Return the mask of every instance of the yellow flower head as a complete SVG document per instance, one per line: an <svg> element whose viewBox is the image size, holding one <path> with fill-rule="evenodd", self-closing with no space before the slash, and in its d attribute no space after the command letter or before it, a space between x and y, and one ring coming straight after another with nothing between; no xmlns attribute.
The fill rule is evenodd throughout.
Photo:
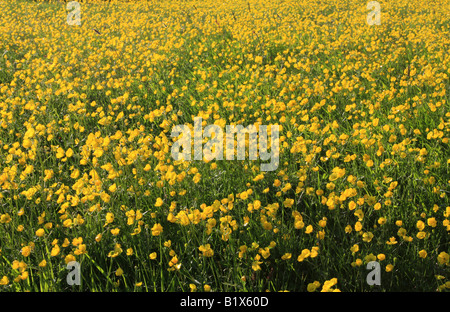
<svg viewBox="0 0 450 312"><path fill-rule="evenodd" d="M152 234L154 236L159 236L163 231L163 226L162 228L161 224L157 223L151 228Z"/></svg>

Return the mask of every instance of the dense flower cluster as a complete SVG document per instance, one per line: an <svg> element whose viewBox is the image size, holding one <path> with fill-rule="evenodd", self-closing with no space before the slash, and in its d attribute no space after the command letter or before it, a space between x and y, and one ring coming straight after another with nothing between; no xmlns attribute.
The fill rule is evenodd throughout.
<svg viewBox="0 0 450 312"><path fill-rule="evenodd" d="M442 291L450 289L449 270L450 193L449 26L450 7L447 1L400 0L381 3L381 25L366 25L366 4L355 0L291 0L147 1L81 1L81 26L68 25L64 2L0 1L0 291L40 290L45 291L122 289L132 291L364 291L373 289ZM279 166L275 172L261 172L261 160L175 161L169 151L175 139L170 137L172 127L185 124L192 129L194 117L201 117L204 125L279 125ZM68 286L66 264L72 261L81 263L82 286ZM366 263L378 261L381 267L381 286L368 286Z"/></svg>

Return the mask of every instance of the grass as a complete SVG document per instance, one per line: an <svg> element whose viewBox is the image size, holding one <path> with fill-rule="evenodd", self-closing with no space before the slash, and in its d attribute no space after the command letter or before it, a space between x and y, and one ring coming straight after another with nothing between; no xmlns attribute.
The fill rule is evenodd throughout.
<svg viewBox="0 0 450 312"><path fill-rule="evenodd" d="M66 25L67 12L63 1L0 1L0 86L0 291L208 291L339 291L357 292L380 291L449 291L450 172L449 143L450 121L449 102L448 1L440 0L435 4L416 1L380 2L382 15L379 27L366 25L366 5L356 1L241 1L126 1L81 1L81 26ZM193 125L194 118L200 116L206 124L229 125L280 125L279 165L276 171L260 172L261 160L176 162L171 155L171 129L178 124ZM368 262L376 260L381 265L381 285L370 286L366 281ZM69 286L66 281L69 261L79 261L81 269L81 285Z"/></svg>

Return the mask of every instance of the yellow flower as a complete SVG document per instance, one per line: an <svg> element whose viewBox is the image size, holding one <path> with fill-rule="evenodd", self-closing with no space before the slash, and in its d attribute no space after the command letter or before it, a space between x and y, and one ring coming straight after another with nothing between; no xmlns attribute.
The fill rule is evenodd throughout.
<svg viewBox="0 0 450 312"><path fill-rule="evenodd" d="M76 261L75 255L74 257L72 254L70 254L66 256L65 259L65 263L67 264L73 261Z"/></svg>
<svg viewBox="0 0 450 312"><path fill-rule="evenodd" d="M327 222L327 218L325 216L323 219L319 221L319 226L323 228L326 227Z"/></svg>
<svg viewBox="0 0 450 312"><path fill-rule="evenodd" d="M194 284L189 284L190 290L191 292L195 292L197 289L196 285Z"/></svg>
<svg viewBox="0 0 450 312"><path fill-rule="evenodd" d="M121 254L123 250L122 249L120 244L116 244L113 251L111 251L108 253L108 257L112 257L112 258L116 257Z"/></svg>
<svg viewBox="0 0 450 312"><path fill-rule="evenodd" d="M37 235L35 236L41 237L45 234L45 230L41 228L37 230L36 230L35 234Z"/></svg>
<svg viewBox="0 0 450 312"><path fill-rule="evenodd" d="M110 231L113 236L117 236L119 234L120 230L119 228L114 228L116 229L113 229Z"/></svg>
<svg viewBox="0 0 450 312"><path fill-rule="evenodd" d="M117 190L117 186L115 183L111 185L108 189L111 193L113 193Z"/></svg>
<svg viewBox="0 0 450 312"><path fill-rule="evenodd" d="M363 235L363 241L366 242L370 242L372 239L374 235L370 232L365 232Z"/></svg>
<svg viewBox="0 0 450 312"><path fill-rule="evenodd" d="M391 272L393 270L394 266L392 264L388 264L385 269L387 273L388 272Z"/></svg>
<svg viewBox="0 0 450 312"><path fill-rule="evenodd" d="M253 203L253 209L258 210L261 206L261 202L259 200L255 200Z"/></svg>
<svg viewBox="0 0 450 312"><path fill-rule="evenodd" d="M66 227L71 227L72 223L73 224L71 219L69 219L71 218L67 219L63 222L63 226Z"/></svg>
<svg viewBox="0 0 450 312"><path fill-rule="evenodd" d="M19 261L15 260L14 260L11 265L11 266L13 270L17 270L19 267Z"/></svg>
<svg viewBox="0 0 450 312"><path fill-rule="evenodd" d="M309 233L313 232L313 226L312 225L308 225L306 228L305 233L307 234L311 234Z"/></svg>
<svg viewBox="0 0 450 312"><path fill-rule="evenodd" d="M304 259L308 258L311 254L311 253L309 249L303 249L300 255L298 256L297 261L300 262L304 261Z"/></svg>
<svg viewBox="0 0 450 312"><path fill-rule="evenodd" d="M398 235L398 236L402 237L406 235L407 232L405 228L400 228L397 233Z"/></svg>
<svg viewBox="0 0 450 312"><path fill-rule="evenodd" d="M337 173L332 173L329 177L329 181L336 181L339 177Z"/></svg>
<svg viewBox="0 0 450 312"><path fill-rule="evenodd" d="M255 271L261 270L260 264L263 264L261 263L263 262L259 261L261 257L260 256L258 253L254 258L254 261L252 263L252 269Z"/></svg>
<svg viewBox="0 0 450 312"><path fill-rule="evenodd" d="M31 251L31 247L30 246L26 246L22 248L21 253L24 257L28 257L30 255Z"/></svg>
<svg viewBox="0 0 450 312"><path fill-rule="evenodd" d="M106 221L105 225L112 223L114 220L114 214L110 212L109 211L106 215Z"/></svg>
<svg viewBox="0 0 450 312"><path fill-rule="evenodd" d="M57 150L56 156L58 159L64 157L65 155L65 154L64 150L60 147L58 147Z"/></svg>
<svg viewBox="0 0 450 312"><path fill-rule="evenodd" d="M207 284L205 284L204 287L204 291L206 292L210 292L211 290L211 286Z"/></svg>
<svg viewBox="0 0 450 312"><path fill-rule="evenodd" d="M354 201L350 201L348 205L349 209L350 210L354 210L357 206L357 205Z"/></svg>
<svg viewBox="0 0 450 312"><path fill-rule="evenodd" d="M155 207L159 207L162 206L163 202L163 201L161 198L157 198L155 205Z"/></svg>
<svg viewBox="0 0 450 312"><path fill-rule="evenodd" d="M252 269L255 271L261 270L260 264L263 262L259 261L253 261L252 264Z"/></svg>
<svg viewBox="0 0 450 312"><path fill-rule="evenodd" d="M102 238L102 234L98 234L97 236L96 234L95 240L96 242L100 242Z"/></svg>
<svg viewBox="0 0 450 312"><path fill-rule="evenodd" d="M206 244L203 246L202 244L198 249L202 252L202 256L207 257L212 257L214 255L214 251L210 248L210 244Z"/></svg>
<svg viewBox="0 0 450 312"><path fill-rule="evenodd" d="M325 281L324 286L323 284L321 292L327 292L331 291L331 287L332 287L337 284L337 278L333 278L330 280Z"/></svg>
<svg viewBox="0 0 450 312"><path fill-rule="evenodd" d="M239 258L243 258L245 253L247 252L247 247L246 245L242 245L238 248L240 249L238 256Z"/></svg>
<svg viewBox="0 0 450 312"><path fill-rule="evenodd" d="M118 276L122 276L123 272L124 273L123 269L121 269L120 267L116 270L115 275Z"/></svg>
<svg viewBox="0 0 450 312"><path fill-rule="evenodd" d="M18 277L22 280L24 280L28 278L29 274L27 271L26 271L22 272L22 274Z"/></svg>
<svg viewBox="0 0 450 312"><path fill-rule="evenodd" d="M39 263L39 267L45 267L47 265L47 261L45 259L43 260Z"/></svg>
<svg viewBox="0 0 450 312"><path fill-rule="evenodd" d="M155 260L157 258L157 254L158 253L154 252L150 254L149 257L151 260Z"/></svg>
<svg viewBox="0 0 450 312"><path fill-rule="evenodd" d="M133 236L139 234L141 231L141 227L139 224L138 227L133 230L133 233L129 234Z"/></svg>
<svg viewBox="0 0 450 312"><path fill-rule="evenodd" d="M372 261L375 261L377 259L376 256L371 253L372 254L366 255L364 259L366 263L368 263Z"/></svg>
<svg viewBox="0 0 450 312"><path fill-rule="evenodd" d="M292 255L291 253L286 253L280 258L283 260L287 260L291 259Z"/></svg>
<svg viewBox="0 0 450 312"><path fill-rule="evenodd" d="M317 256L319 252L319 247L317 246L315 246L311 248L310 257L313 258L317 257Z"/></svg>
<svg viewBox="0 0 450 312"><path fill-rule="evenodd" d="M358 221L362 221L364 217L364 214L362 210L360 209L359 209L355 211L354 214L354 215L358 217Z"/></svg>
<svg viewBox="0 0 450 312"><path fill-rule="evenodd" d="M419 220L418 222L417 220L416 227L420 230L418 231L422 231L424 229L425 225L425 223L423 221Z"/></svg>
<svg viewBox="0 0 450 312"><path fill-rule="evenodd" d="M62 246L62 247L66 247L70 245L70 241L66 238L65 238L63 243ZM77 241L79 240L75 239L73 240L73 244L74 246L78 245Z"/></svg>
<svg viewBox="0 0 450 312"><path fill-rule="evenodd" d="M443 265L446 264L444 265L449 265L449 259L450 255L445 252L441 252L438 256L437 259L439 263L439 264Z"/></svg>
<svg viewBox="0 0 450 312"><path fill-rule="evenodd" d="M435 227L437 226L437 222L435 218L433 216L432 218L428 218L427 221L428 226Z"/></svg>
<svg viewBox="0 0 450 312"><path fill-rule="evenodd" d="M248 198L248 193L246 191L242 191L244 192L240 193L240 199L244 200Z"/></svg>
<svg viewBox="0 0 450 312"><path fill-rule="evenodd" d="M423 249L419 251L419 256L422 258L426 258L427 256L427 252Z"/></svg>
<svg viewBox="0 0 450 312"><path fill-rule="evenodd" d="M316 291L317 287L315 283L309 283L307 286L307 290L308 292L312 292Z"/></svg>
<svg viewBox="0 0 450 312"><path fill-rule="evenodd" d="M7 276L3 276L1 280L0 278L0 285L7 285L9 284L9 280Z"/></svg>
<svg viewBox="0 0 450 312"><path fill-rule="evenodd" d="M290 208L292 207L294 203L294 199L287 198L283 203L284 206Z"/></svg>
<svg viewBox="0 0 450 312"><path fill-rule="evenodd" d="M270 249L266 247L267 248L262 249L264 248L260 248L258 252L261 254L264 259L267 259L270 255Z"/></svg>
<svg viewBox="0 0 450 312"><path fill-rule="evenodd" d="M70 147L66 152L65 154L67 158L68 158L72 157L74 152L73 151Z"/></svg>
<svg viewBox="0 0 450 312"><path fill-rule="evenodd" d="M75 255L79 255L84 254L87 252L86 249L86 244L80 244L76 250L74 252Z"/></svg>
<svg viewBox="0 0 450 312"><path fill-rule="evenodd" d="M283 192L285 193L292 188L292 185L290 183L286 183L284 187L282 189Z"/></svg>
<svg viewBox="0 0 450 312"><path fill-rule="evenodd" d="M153 237L154 236L159 236L163 231L163 227L158 223L156 223L151 229Z"/></svg>
<svg viewBox="0 0 450 312"><path fill-rule="evenodd" d="M419 232L418 232L416 236L418 239L422 239L426 237L426 232L421 231Z"/></svg>
<svg viewBox="0 0 450 312"><path fill-rule="evenodd" d="M45 169L44 172L45 176L43 180L46 181L47 181L53 177L54 171L50 169L50 170Z"/></svg>
<svg viewBox="0 0 450 312"><path fill-rule="evenodd" d="M28 139L24 139L23 143L22 144L23 147L26 148L30 148L32 145L32 141Z"/></svg>
<svg viewBox="0 0 450 312"><path fill-rule="evenodd" d="M296 219L294 223L294 227L297 229L301 229L305 226L304 222L300 219Z"/></svg>

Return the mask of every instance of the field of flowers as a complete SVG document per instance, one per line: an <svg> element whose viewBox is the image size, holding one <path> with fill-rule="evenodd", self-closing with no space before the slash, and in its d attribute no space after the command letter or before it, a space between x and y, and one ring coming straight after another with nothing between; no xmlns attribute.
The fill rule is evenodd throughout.
<svg viewBox="0 0 450 312"><path fill-rule="evenodd" d="M68 25L66 3L58 1L1 0L0 11L0 291L359 291L450 291L450 145L450 0L423 1L415 0L380 1L381 25L368 25L367 2L354 0L218 0L80 1L81 25ZM260 171L261 160L173 160L171 130L177 125L193 125L194 117L201 117L204 125L279 125L279 165L275 171ZM81 285L69 285L67 263L79 262ZM374 261L380 265L380 285L369 285L367 263Z"/></svg>

